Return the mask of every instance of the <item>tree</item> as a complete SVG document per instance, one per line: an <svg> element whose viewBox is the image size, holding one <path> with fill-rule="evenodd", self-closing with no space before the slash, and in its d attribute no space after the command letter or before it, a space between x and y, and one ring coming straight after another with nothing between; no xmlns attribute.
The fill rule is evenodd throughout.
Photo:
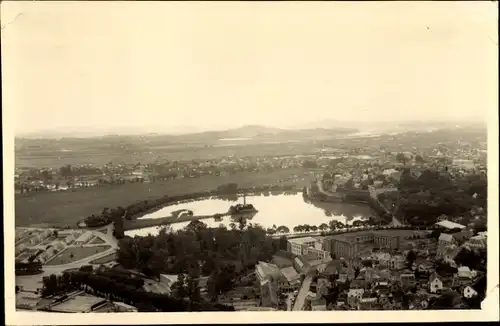
<svg viewBox="0 0 500 326"><path fill-rule="evenodd" d="M172 284L172 290L174 297L181 299L186 297L188 295L188 291L186 281L185 275L183 274L179 274L178 277L177 281Z"/></svg>
<svg viewBox="0 0 500 326"><path fill-rule="evenodd" d="M425 161L421 155L416 155L415 158L415 162L418 163L424 163Z"/></svg>
<svg viewBox="0 0 500 326"><path fill-rule="evenodd" d="M435 231L434 229L430 235L430 238L438 239L440 237L441 231L437 229L435 229Z"/></svg>
<svg viewBox="0 0 500 326"><path fill-rule="evenodd" d="M412 250L410 250L407 255L406 257L407 261L407 264L408 268L411 268L414 262L416 261L417 257L416 253Z"/></svg>
<svg viewBox="0 0 500 326"><path fill-rule="evenodd" d="M401 163L405 164L407 160L407 158L405 154L403 153L398 153L396 156L396 160Z"/></svg>
<svg viewBox="0 0 500 326"><path fill-rule="evenodd" d="M239 226L239 230L242 231L244 230L247 224L247 222L245 218L241 217L239 217L238 222Z"/></svg>
<svg viewBox="0 0 500 326"><path fill-rule="evenodd" d="M282 250L287 250L288 241L286 235L285 237L284 235L279 238L279 248Z"/></svg>
<svg viewBox="0 0 500 326"><path fill-rule="evenodd" d="M328 225L325 223L321 223L323 224L320 224L318 228L319 228L320 231L324 231L328 230Z"/></svg>
<svg viewBox="0 0 500 326"><path fill-rule="evenodd" d="M186 280L186 290L190 305L191 305L191 303L199 302L201 299L200 289L198 280L194 276L190 275L189 274Z"/></svg>

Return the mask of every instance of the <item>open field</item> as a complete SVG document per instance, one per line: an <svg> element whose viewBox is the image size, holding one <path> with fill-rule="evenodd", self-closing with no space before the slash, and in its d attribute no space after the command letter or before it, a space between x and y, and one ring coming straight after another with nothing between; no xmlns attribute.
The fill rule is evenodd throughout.
<svg viewBox="0 0 500 326"><path fill-rule="evenodd" d="M102 246L84 247L70 247L60 253L51 260L45 264L48 265L57 265L68 264L86 258L95 254L103 252L111 248L111 246L107 245Z"/></svg>
<svg viewBox="0 0 500 326"><path fill-rule="evenodd" d="M63 227L67 225L74 227L78 221L92 214L100 214L105 207L112 208L119 206L126 206L139 201L154 199L167 195L171 196L196 192L212 190L221 185L233 182L237 183L241 188L247 188L275 183L279 180L286 179L294 174L301 175L307 170L299 168L300 169L288 169L265 173L243 172L228 176L207 176L168 181L161 181L153 183L130 183L122 185L110 185L94 188L80 188L68 191L53 193L30 193L16 196L15 205L16 213L15 222L16 226L26 226L38 223L46 223L50 225ZM301 188L311 181L306 177L304 181L299 182L296 187Z"/></svg>
<svg viewBox="0 0 500 326"><path fill-rule="evenodd" d="M211 159L221 157L225 157L233 155L238 157L247 156L287 155L310 154L314 152L314 147L310 142L292 143L284 143L274 144L265 144L253 143L232 145L219 144L221 145L193 144L178 144L175 147L171 146L153 147L142 144L140 146L128 149L108 148L78 148L73 151L67 151L63 152L56 149L47 149L43 150L30 148L25 150L16 150L15 157L15 163L16 167L45 167L58 168L66 164L76 165L85 164L103 165L111 161L117 164L121 163L140 162L144 164L151 163L161 159L176 160Z"/></svg>
<svg viewBox="0 0 500 326"><path fill-rule="evenodd" d="M93 239L88 243L91 244L101 244L105 243L105 241L98 237L94 237L94 239Z"/></svg>
<svg viewBox="0 0 500 326"><path fill-rule="evenodd" d="M107 255L105 256L94 260L89 263L91 264L95 264L97 265L109 263L114 261L118 258L117 257L116 253L111 253L113 254Z"/></svg>

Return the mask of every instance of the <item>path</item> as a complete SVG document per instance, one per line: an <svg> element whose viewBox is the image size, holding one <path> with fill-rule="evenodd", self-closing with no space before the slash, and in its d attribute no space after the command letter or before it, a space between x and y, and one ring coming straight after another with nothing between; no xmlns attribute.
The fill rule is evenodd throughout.
<svg viewBox="0 0 500 326"><path fill-rule="evenodd" d="M199 220L215 218L217 215L220 217L230 216L230 213L219 213L221 214L204 215L192 215L194 216L186 215L180 216L176 218L172 215L163 217L155 218L140 218L133 220L124 220L124 231L128 231L150 227L171 224Z"/></svg>
<svg viewBox="0 0 500 326"><path fill-rule="evenodd" d="M304 305L306 297L309 292L313 277L313 275L312 274L308 274L302 283L298 293L293 307L293 311L301 311Z"/></svg>

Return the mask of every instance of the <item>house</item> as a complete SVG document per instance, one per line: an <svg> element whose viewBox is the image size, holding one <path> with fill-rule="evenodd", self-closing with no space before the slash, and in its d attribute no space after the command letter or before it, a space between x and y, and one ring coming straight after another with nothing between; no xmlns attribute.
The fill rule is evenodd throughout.
<svg viewBox="0 0 500 326"><path fill-rule="evenodd" d="M468 299L474 297L478 295L478 292L471 286L466 286L463 291L463 296Z"/></svg>
<svg viewBox="0 0 500 326"><path fill-rule="evenodd" d="M385 252L377 252L372 254L371 259L378 264L384 267L389 267L389 262L391 258L392 258L390 254Z"/></svg>
<svg viewBox="0 0 500 326"><path fill-rule="evenodd" d="M464 230L453 234L454 239L459 243L463 243L470 239L473 235L473 231L469 230Z"/></svg>
<svg viewBox="0 0 500 326"><path fill-rule="evenodd" d="M472 272L469 267L465 266L462 266L458 268L457 276L460 278L468 279L472 279L473 278L475 274L473 270Z"/></svg>
<svg viewBox="0 0 500 326"><path fill-rule="evenodd" d="M428 273L434 269L433 265L429 261L425 261L423 262L417 266L417 271L425 273Z"/></svg>
<svg viewBox="0 0 500 326"><path fill-rule="evenodd" d="M437 219L438 222L444 221L448 220L448 216L447 216L444 214L443 214L437 217Z"/></svg>
<svg viewBox="0 0 500 326"><path fill-rule="evenodd" d="M164 285L167 293L170 294L172 290L172 286L178 279L178 275L172 274L174 275L168 274L160 274L159 279L160 279L160 283Z"/></svg>
<svg viewBox="0 0 500 326"><path fill-rule="evenodd" d="M356 305L363 296L365 289L363 288L350 288L348 292L347 293L347 300L350 306L351 305Z"/></svg>
<svg viewBox="0 0 500 326"><path fill-rule="evenodd" d="M331 282L329 282L327 278L320 276L318 278L316 287L318 296L328 295L328 289L331 284Z"/></svg>
<svg viewBox="0 0 500 326"><path fill-rule="evenodd" d="M388 263L388 267L393 270L399 270L404 269L406 262L406 260L404 256L402 255L396 255L392 257L391 258Z"/></svg>
<svg viewBox="0 0 500 326"><path fill-rule="evenodd" d="M115 311L120 312L138 312L138 310L136 307L126 304L122 302L113 302L115 310Z"/></svg>
<svg viewBox="0 0 500 326"><path fill-rule="evenodd" d="M486 248L487 242L486 236L478 234L478 235L470 237L470 238L465 244L467 247L475 249L482 249Z"/></svg>
<svg viewBox="0 0 500 326"><path fill-rule="evenodd" d="M337 279L338 276L340 271L342 271L343 267L343 263L342 260L333 260L329 262L328 262L323 270L319 271L321 275L328 279L329 281L333 281Z"/></svg>
<svg viewBox="0 0 500 326"><path fill-rule="evenodd" d="M343 306L347 304L347 297L346 293L342 292L343 293L340 293L337 299L337 305L338 307Z"/></svg>
<svg viewBox="0 0 500 326"><path fill-rule="evenodd" d="M63 241L67 244L69 244L73 242L74 240L75 242L75 236L73 234L69 234L69 235L65 237Z"/></svg>
<svg viewBox="0 0 500 326"><path fill-rule="evenodd" d="M456 240L454 238L452 234L441 233L438 240L439 246L447 246L451 245L456 244Z"/></svg>
<svg viewBox="0 0 500 326"><path fill-rule="evenodd" d="M390 293L391 289L389 282L385 281L378 281L374 283L373 287L373 291L378 294L381 295L387 295Z"/></svg>
<svg viewBox="0 0 500 326"><path fill-rule="evenodd" d="M326 311L326 300L322 297L318 298L316 298L312 300L311 301L311 310L314 311Z"/></svg>
<svg viewBox="0 0 500 326"><path fill-rule="evenodd" d="M90 231L86 231L76 239L75 244L77 245L81 245L86 243L93 237L93 233Z"/></svg>
<svg viewBox="0 0 500 326"><path fill-rule="evenodd" d="M453 261L458 253L459 249L456 245L452 244L450 245L445 245L438 247L438 252L437 250L436 256L438 259L442 259L445 261Z"/></svg>
<svg viewBox="0 0 500 326"><path fill-rule="evenodd" d="M429 291L432 293L437 293L437 292L442 290L443 288L443 283L440 277L437 273L433 273L429 279L429 287L430 287Z"/></svg>
<svg viewBox="0 0 500 326"><path fill-rule="evenodd" d="M414 273L406 272L405 272L400 275L400 282L403 287L410 287L414 285L415 285L416 281Z"/></svg>
<svg viewBox="0 0 500 326"><path fill-rule="evenodd" d="M287 267L280 270L278 266L260 261L256 266L255 271L258 280L260 281L261 287L268 287L272 291L276 291L275 296L279 293L288 292L292 292L296 290L300 287L300 278L299 274L295 271L293 267Z"/></svg>
<svg viewBox="0 0 500 326"><path fill-rule="evenodd" d="M374 307L377 303L377 298L375 297L364 297L359 300L358 306L358 310L370 310L374 308Z"/></svg>

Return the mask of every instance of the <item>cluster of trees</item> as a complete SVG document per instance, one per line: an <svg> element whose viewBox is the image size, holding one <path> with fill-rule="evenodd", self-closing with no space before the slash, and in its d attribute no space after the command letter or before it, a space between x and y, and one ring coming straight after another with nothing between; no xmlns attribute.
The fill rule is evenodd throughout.
<svg viewBox="0 0 500 326"><path fill-rule="evenodd" d="M398 209L396 213L400 217L404 216L407 223L418 225L428 225L436 223L437 217L443 214L449 216L459 216L470 217L472 209L479 206L486 208L487 186L487 180L478 176L466 176L453 179L447 174L428 170L423 172L418 178L413 176L408 169L403 172L399 187L400 193L400 197Z"/></svg>
<svg viewBox="0 0 500 326"><path fill-rule="evenodd" d="M34 275L38 274L42 272L42 264L37 261L33 261L34 257L27 262L15 262L15 275Z"/></svg>
<svg viewBox="0 0 500 326"><path fill-rule="evenodd" d="M102 170L96 167L90 166L73 166L69 164L61 167L60 167L59 171L59 175L66 178L67 177L81 176L90 175L98 175L102 174Z"/></svg>
<svg viewBox="0 0 500 326"><path fill-rule="evenodd" d="M270 228L269 228L266 230L267 234L271 235L283 233L284 234L290 233L290 229L286 226L282 225L283 226L278 226L274 225Z"/></svg>
<svg viewBox="0 0 500 326"><path fill-rule="evenodd" d="M454 260L457 264L468 267L472 270L476 270L486 272L487 260L487 253L486 249L472 250L463 247L457 254Z"/></svg>
<svg viewBox="0 0 500 326"><path fill-rule="evenodd" d="M228 311L235 310L231 307L211 304L204 302L189 302L164 294L158 294L142 290L128 284L122 283L105 275L84 271L77 271L73 272L64 272L61 276L51 275L45 278L42 290L42 296L49 296L64 293L74 289L82 289L95 295L105 297L111 300L119 300L131 305L138 307L139 311L161 311L165 312L184 311L212 311L223 310Z"/></svg>
<svg viewBox="0 0 500 326"><path fill-rule="evenodd" d="M336 220L332 220L327 224L323 223L318 226L305 224L296 226L293 228L294 232L301 232L332 231L338 230L345 229L349 227L349 225ZM350 224L354 227L359 227L376 225L376 221L373 219L367 220L357 220Z"/></svg>
<svg viewBox="0 0 500 326"><path fill-rule="evenodd" d="M126 268L136 269L149 276L156 277L161 273L176 274L185 274L193 278L200 276L209 276L209 290L214 294L224 291L230 283L234 273L241 273L253 268L259 260L268 261L279 249L280 241L267 236L266 231L260 226L249 223L241 217L230 229L223 227L209 228L202 221L192 221L185 229L174 232L167 228L162 229L157 236L136 237L132 238L126 237L119 242L118 262Z"/></svg>
<svg viewBox="0 0 500 326"><path fill-rule="evenodd" d="M84 219L86 225L89 227L97 227L109 224L117 220L118 219L122 219L127 211L122 207L120 206L114 209L104 208L100 215L92 215Z"/></svg>

